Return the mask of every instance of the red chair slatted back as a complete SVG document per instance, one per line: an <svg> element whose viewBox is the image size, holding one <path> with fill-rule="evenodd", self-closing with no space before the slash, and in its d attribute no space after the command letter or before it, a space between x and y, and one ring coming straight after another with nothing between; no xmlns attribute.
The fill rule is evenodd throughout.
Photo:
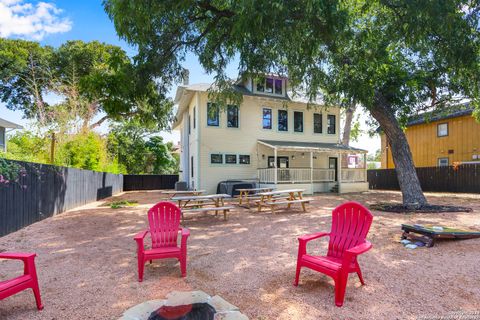
<svg viewBox="0 0 480 320"><path fill-rule="evenodd" d="M348 249L364 242L369 231L373 218L373 216L367 208L356 202L347 202L335 208L332 213L332 223L329 246L327 255L331 257L342 258L344 251Z"/></svg>
<svg viewBox="0 0 480 320"><path fill-rule="evenodd" d="M173 247L177 246L177 239L179 230L181 215L181 210L174 204L170 202L159 202L148 211L149 229L152 241L152 248L169 247Z"/></svg>

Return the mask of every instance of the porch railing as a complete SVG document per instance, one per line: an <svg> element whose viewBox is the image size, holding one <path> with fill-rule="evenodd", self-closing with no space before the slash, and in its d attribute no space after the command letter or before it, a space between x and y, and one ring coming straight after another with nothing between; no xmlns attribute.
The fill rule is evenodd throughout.
<svg viewBox="0 0 480 320"><path fill-rule="evenodd" d="M277 168L279 169L271 168L265 168L263 169L258 169L257 172L260 183L275 183L275 170L277 170L277 183L302 183L321 182L331 182L335 181L335 169L312 168ZM312 172L313 174L313 180L312 177Z"/></svg>
<svg viewBox="0 0 480 320"><path fill-rule="evenodd" d="M356 169L350 169L342 168L341 171L341 181L344 182L365 182L367 181L366 176L366 170L362 168Z"/></svg>

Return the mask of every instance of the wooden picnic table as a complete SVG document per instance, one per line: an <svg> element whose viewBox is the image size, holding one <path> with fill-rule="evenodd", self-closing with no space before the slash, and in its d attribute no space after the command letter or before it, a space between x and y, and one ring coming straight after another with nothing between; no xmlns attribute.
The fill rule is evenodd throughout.
<svg viewBox="0 0 480 320"><path fill-rule="evenodd" d="M285 190L280 190L258 193L257 195L262 198L257 202L258 208L259 213L263 206L270 207L272 213L275 213L275 207L280 204L287 204L287 208L290 209L292 204L300 203L304 211L306 211L305 204L310 201L303 199L302 193L306 190L303 189L289 189ZM278 200L282 195L286 195L287 198Z"/></svg>
<svg viewBox="0 0 480 320"><path fill-rule="evenodd" d="M227 194L213 194L211 195L187 196L180 196L171 198L172 201L177 201L179 207L182 211L182 223L184 219L184 212L196 212L215 211L215 215L217 215L219 211L223 211L225 221L227 218L227 212L234 207L225 206L224 199L232 197ZM213 207L205 207L209 205L213 205Z"/></svg>
<svg viewBox="0 0 480 320"><path fill-rule="evenodd" d="M171 190L167 191L163 191L162 194L164 194L168 195L170 199L177 196L178 195L189 195L196 196L200 195L206 191L204 190L181 190L183 191L177 190Z"/></svg>
<svg viewBox="0 0 480 320"><path fill-rule="evenodd" d="M269 187L265 187L261 188L255 188L235 189L240 192L239 193L239 204L241 207L244 201L249 208L250 206L250 202L251 196L258 196L258 192L268 192L273 190L273 188Z"/></svg>

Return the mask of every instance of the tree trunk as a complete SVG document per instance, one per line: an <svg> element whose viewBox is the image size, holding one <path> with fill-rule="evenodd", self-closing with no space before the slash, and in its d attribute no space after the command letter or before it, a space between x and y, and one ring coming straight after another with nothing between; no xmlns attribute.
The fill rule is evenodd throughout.
<svg viewBox="0 0 480 320"><path fill-rule="evenodd" d="M417 175L412 156L406 136L395 117L394 113L386 99L380 94L376 94L374 104L370 110L372 115L379 123L383 132L387 136L387 141L390 146L396 170L397 177L403 198L403 203L406 207L414 209L428 204L423 192Z"/></svg>
<svg viewBox="0 0 480 320"><path fill-rule="evenodd" d="M345 114L345 122L341 143L344 145L349 146L351 130L354 112L355 112L355 104L353 103L346 109ZM348 160L347 155L343 154L341 157L341 164L343 168L347 168L348 166Z"/></svg>
<svg viewBox="0 0 480 320"><path fill-rule="evenodd" d="M348 146L349 146L351 129L352 125L353 117L355 110L356 109L355 104L352 103L346 110L345 113L345 124L342 139L342 144Z"/></svg>

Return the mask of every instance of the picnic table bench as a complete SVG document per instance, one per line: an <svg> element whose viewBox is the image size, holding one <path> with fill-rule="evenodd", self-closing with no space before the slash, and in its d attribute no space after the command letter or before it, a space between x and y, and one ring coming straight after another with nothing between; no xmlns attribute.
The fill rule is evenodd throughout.
<svg viewBox="0 0 480 320"><path fill-rule="evenodd" d="M227 213L235 207L231 206L225 206L224 199L232 197L227 194L211 194L213 195L190 196L186 196L172 197L172 201L178 201L178 205L182 212L182 224L184 220L184 213L203 212L214 211L217 216L219 211L223 211L224 216L224 220L227 220Z"/></svg>
<svg viewBox="0 0 480 320"><path fill-rule="evenodd" d="M261 198L257 203L259 213L262 209L262 207L270 207L272 213L275 213L276 206L287 204L287 208L290 209L292 204L300 204L304 212L306 212L306 203L310 203L310 199L303 199L302 194L304 191L304 189L289 189L287 190L281 190L259 193L258 194Z"/></svg>
<svg viewBox="0 0 480 320"><path fill-rule="evenodd" d="M167 191L163 191L162 194L168 195L170 199L171 199L177 196L177 195L182 196L188 196L186 195L196 196L200 195L206 191L204 190L169 190Z"/></svg>
<svg viewBox="0 0 480 320"><path fill-rule="evenodd" d="M238 197L239 201L239 206L245 206L243 205L244 201L246 203L246 207L250 208L250 200L256 200L261 198L262 197L258 196L258 192L268 192L273 190L273 188L269 187L262 187L260 188L253 188L235 189L240 192L239 193Z"/></svg>

